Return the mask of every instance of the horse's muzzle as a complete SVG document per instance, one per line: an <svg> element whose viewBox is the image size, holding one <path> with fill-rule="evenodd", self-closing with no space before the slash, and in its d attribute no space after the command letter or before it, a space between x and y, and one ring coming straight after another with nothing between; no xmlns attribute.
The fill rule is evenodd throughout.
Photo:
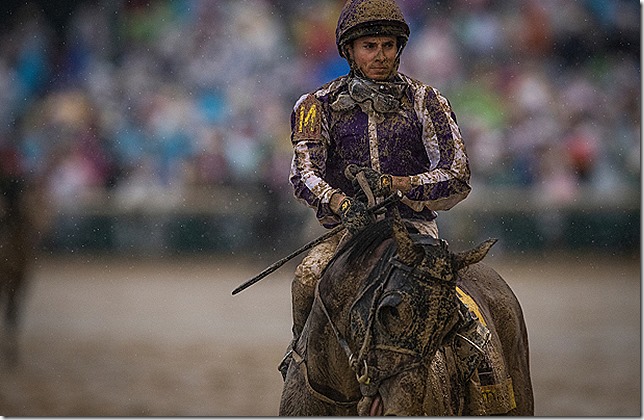
<svg viewBox="0 0 644 420"><path fill-rule="evenodd" d="M380 395L376 393L376 395L368 397L363 397L360 401L358 405L358 414L361 416L384 416L384 408L382 399Z"/></svg>

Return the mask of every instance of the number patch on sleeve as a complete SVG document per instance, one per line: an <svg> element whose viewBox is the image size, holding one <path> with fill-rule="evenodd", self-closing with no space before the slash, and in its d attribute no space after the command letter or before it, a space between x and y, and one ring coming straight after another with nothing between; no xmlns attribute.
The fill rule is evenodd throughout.
<svg viewBox="0 0 644 420"><path fill-rule="evenodd" d="M296 112L295 126L293 130L293 140L314 139L320 139L321 131L321 110L319 101L314 96L310 95L297 107Z"/></svg>

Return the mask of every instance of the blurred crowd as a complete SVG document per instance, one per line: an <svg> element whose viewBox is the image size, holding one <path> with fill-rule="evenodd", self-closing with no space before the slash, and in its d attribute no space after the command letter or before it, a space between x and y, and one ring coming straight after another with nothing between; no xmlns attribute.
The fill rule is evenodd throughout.
<svg viewBox="0 0 644 420"><path fill-rule="evenodd" d="M302 94L348 71L347 63L336 54L334 29L344 0L119 0L79 1L63 27L55 27L39 7L27 2L4 20L0 34L0 170L44 177L57 204L76 204L87 191L103 190L129 203L144 203L151 193L200 186L263 186L279 194L291 194L287 179L290 164L289 119L294 101ZM398 0L411 27L411 38L402 58L401 71L439 89L452 103L469 152L475 186L516 186L535 189L545 199L555 203L575 200L581 192L601 193L640 184L640 4L634 0L448 0L442 1Z"/></svg>

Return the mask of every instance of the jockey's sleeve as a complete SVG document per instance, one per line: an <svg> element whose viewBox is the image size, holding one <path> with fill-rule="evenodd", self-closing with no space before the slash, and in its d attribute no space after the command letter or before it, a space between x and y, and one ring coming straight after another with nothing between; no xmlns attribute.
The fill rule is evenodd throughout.
<svg viewBox="0 0 644 420"><path fill-rule="evenodd" d="M424 99L415 101L416 112L421 120L423 128L423 144L428 155L431 166L429 171L410 176L412 189L406 197L420 207L427 207L433 210L448 210L467 197L471 190L469 162L460 130L457 124L456 117L447 99L432 87L428 86L418 94L424 95Z"/></svg>
<svg viewBox="0 0 644 420"><path fill-rule="evenodd" d="M304 95L295 105L291 118L291 140L293 148L293 155L289 179L294 189L294 195L316 210L316 216L323 226L330 227L339 224L339 218L334 214L329 205L331 197L338 190L334 188L325 181L326 170L327 148L328 142L325 138L327 132L324 128L323 117L319 101L312 95Z"/></svg>

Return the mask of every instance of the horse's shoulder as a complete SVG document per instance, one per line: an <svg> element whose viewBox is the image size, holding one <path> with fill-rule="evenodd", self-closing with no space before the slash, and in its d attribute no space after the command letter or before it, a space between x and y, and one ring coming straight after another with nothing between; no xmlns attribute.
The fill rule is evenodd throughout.
<svg viewBox="0 0 644 420"><path fill-rule="evenodd" d="M521 309L519 302L511 288L498 272L493 268L485 263L479 262L463 269L459 273L459 286L477 302L482 307L483 311L488 313L497 322L503 320L506 322L511 319L517 321L522 318Z"/></svg>
<svg viewBox="0 0 644 420"><path fill-rule="evenodd" d="M505 296L509 291L511 294L511 289L503 278L495 269L483 262L480 262L464 268L459 271L459 283L467 289L473 291L477 291L482 294L491 297L499 296L500 297Z"/></svg>

